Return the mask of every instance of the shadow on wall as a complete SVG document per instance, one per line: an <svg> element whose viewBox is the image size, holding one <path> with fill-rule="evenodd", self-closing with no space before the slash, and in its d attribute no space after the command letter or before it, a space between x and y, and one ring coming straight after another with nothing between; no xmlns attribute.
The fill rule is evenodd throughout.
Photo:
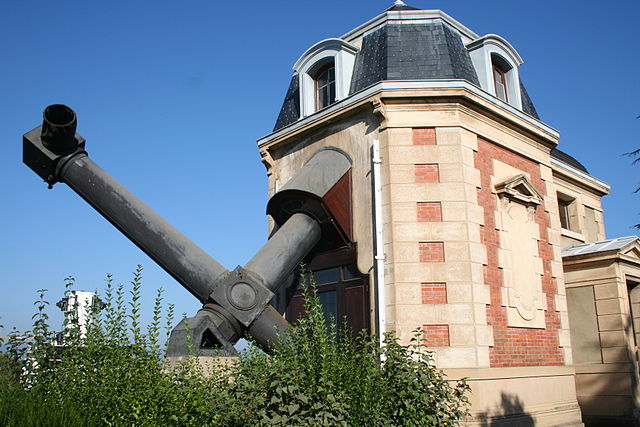
<svg viewBox="0 0 640 427"><path fill-rule="evenodd" d="M500 407L495 411L480 412L477 417L483 427L507 426L512 427L533 427L535 424L532 416L524 411L524 404L517 395L510 394L502 392Z"/></svg>

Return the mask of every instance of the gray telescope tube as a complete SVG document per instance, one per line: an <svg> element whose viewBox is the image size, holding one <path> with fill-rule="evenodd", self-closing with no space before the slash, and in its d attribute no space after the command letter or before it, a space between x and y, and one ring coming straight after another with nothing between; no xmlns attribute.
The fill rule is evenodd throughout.
<svg viewBox="0 0 640 427"><path fill-rule="evenodd" d="M321 220L327 220L318 201L342 175L334 173L338 162L330 154L341 156L336 152L318 152L305 167L302 181L314 184L302 191L295 189L279 196L279 202L286 203L290 198L296 206L310 198L312 207L289 211L279 220L280 227L244 268L239 266L231 273L161 217L90 159L84 151L84 138L75 133L77 122L75 111L64 105L56 104L45 108L43 126L32 130L23 136L23 161L51 186L59 181L64 182L205 305L209 323L215 326L214 337L223 348L232 345L247 330L264 349L269 349L289 326L287 321L268 303L274 292L286 282L297 265L319 242L323 233Z"/></svg>
<svg viewBox="0 0 640 427"><path fill-rule="evenodd" d="M58 177L60 181L64 182L133 242L184 287L203 303L207 301L217 278L226 272L226 269L128 190L84 154L81 153L68 160L61 170Z"/></svg>
<svg viewBox="0 0 640 427"><path fill-rule="evenodd" d="M249 262L245 265L246 269L256 273L261 277L266 287L272 292L276 292L308 252L314 247L321 237L321 227L315 219L303 213L295 213L285 222Z"/></svg>
<svg viewBox="0 0 640 427"><path fill-rule="evenodd" d="M279 289L300 262L321 238L321 227L317 221L304 213L296 213L289 218L245 266L246 269L257 274L262 279L264 284L270 291L275 292ZM269 349L271 345L280 339L289 326L288 322L270 305L268 304L248 328L248 332L262 348Z"/></svg>

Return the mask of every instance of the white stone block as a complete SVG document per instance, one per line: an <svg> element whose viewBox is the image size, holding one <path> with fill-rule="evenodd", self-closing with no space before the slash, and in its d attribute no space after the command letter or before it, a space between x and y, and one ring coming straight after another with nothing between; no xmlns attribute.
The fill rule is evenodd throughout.
<svg viewBox="0 0 640 427"><path fill-rule="evenodd" d="M566 296L564 295L560 295L556 294L554 298L554 302L556 310L557 311L562 311L560 312L568 311L567 308Z"/></svg>
<svg viewBox="0 0 640 427"><path fill-rule="evenodd" d="M449 325L449 337L451 346L474 346L476 343L476 339L474 331L474 327L470 325Z"/></svg>
<svg viewBox="0 0 640 427"><path fill-rule="evenodd" d="M489 325L484 326L482 325L475 326L476 336L476 344L483 346L494 346L493 333L493 327Z"/></svg>
<svg viewBox="0 0 640 427"><path fill-rule="evenodd" d="M434 304L435 310L435 324L465 324L470 325L474 323L473 304L468 304L459 303L457 304Z"/></svg>
<svg viewBox="0 0 640 427"><path fill-rule="evenodd" d="M437 359L437 367L440 368L469 367L477 366L475 347L441 347L435 349L438 356Z"/></svg>

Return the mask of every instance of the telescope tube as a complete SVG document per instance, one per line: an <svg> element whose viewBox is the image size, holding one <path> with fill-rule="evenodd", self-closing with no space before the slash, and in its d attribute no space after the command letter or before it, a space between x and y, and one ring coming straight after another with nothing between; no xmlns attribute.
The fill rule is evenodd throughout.
<svg viewBox="0 0 640 427"><path fill-rule="evenodd" d="M280 286L312 248L317 244L321 236L321 227L317 221L304 213L295 213L286 221L245 266L246 269L258 274L263 280L266 287L272 292L276 292Z"/></svg>
<svg viewBox="0 0 640 427"><path fill-rule="evenodd" d="M184 287L203 303L207 301L217 279L227 270L195 244L102 169L84 153L79 153L64 164L57 178L68 185L103 216L142 250Z"/></svg>

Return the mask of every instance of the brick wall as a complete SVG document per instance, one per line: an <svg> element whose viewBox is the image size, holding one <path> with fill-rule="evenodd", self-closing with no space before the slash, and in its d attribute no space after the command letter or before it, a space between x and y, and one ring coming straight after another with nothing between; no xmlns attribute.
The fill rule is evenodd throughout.
<svg viewBox="0 0 640 427"><path fill-rule="evenodd" d="M449 334L449 325L423 325L423 332L422 336L424 344L429 347L441 347L450 345Z"/></svg>
<svg viewBox="0 0 640 427"><path fill-rule="evenodd" d="M417 220L420 222L438 222L442 221L442 207L440 202L417 202Z"/></svg>
<svg viewBox="0 0 640 427"><path fill-rule="evenodd" d="M412 139L414 145L436 145L436 135L435 128L412 128Z"/></svg>
<svg viewBox="0 0 640 427"><path fill-rule="evenodd" d="M442 282L430 282L428 283L422 283L421 295L423 304L443 304L447 303L447 290L446 283Z"/></svg>
<svg viewBox="0 0 640 427"><path fill-rule="evenodd" d="M439 168L437 164L414 164L415 172L415 183L435 183L439 182Z"/></svg>
<svg viewBox="0 0 640 427"><path fill-rule="evenodd" d="M481 173L481 186L478 190L478 202L484 209L484 226L481 226L481 238L487 253L487 263L484 267L484 281L490 288L491 304L487 306L487 323L493 327L494 346L490 348L490 365L494 367L521 366L564 365L563 354L558 342L558 330L560 326L559 314L555 309L554 297L557 293L557 285L551 274L552 247L548 242L549 217L543 204L537 207L535 214L535 222L539 225L540 237L538 250L543 262L542 290L547 296L547 309L545 313L545 329L537 329L508 327L506 309L502 306L501 291L503 284L502 270L498 266L498 249L500 245L500 236L495 224L496 196L491 193L491 182L490 178L493 173L493 158L529 174L532 182L541 194L546 194L545 186L541 179L539 165L506 149L478 137L478 150L475 154L475 166Z"/></svg>
<svg viewBox="0 0 640 427"><path fill-rule="evenodd" d="M445 258L444 249L444 242L419 242L419 258L420 262L444 262Z"/></svg>

